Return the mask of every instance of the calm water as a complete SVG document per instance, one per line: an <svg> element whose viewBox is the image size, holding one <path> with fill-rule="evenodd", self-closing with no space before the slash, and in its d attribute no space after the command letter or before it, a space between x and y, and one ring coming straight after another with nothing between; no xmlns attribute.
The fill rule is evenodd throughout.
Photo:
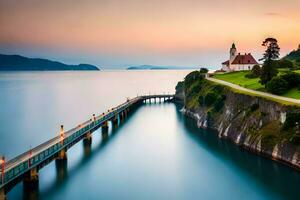
<svg viewBox="0 0 300 200"><path fill-rule="evenodd" d="M102 135L101 130L94 132L91 149L81 141L68 151L68 163L61 164L51 163L40 171L40 180L39 189L32 191L23 190L22 182L7 194L9 199L37 199L188 199L299 199L300 173L285 166L249 153L225 140L219 140L215 133L197 129L192 121L181 115L179 106L169 103L167 104L148 104L139 108L123 123L116 129L110 128L108 135ZM0 120L1 124L0 135L0 151L10 158L35 145L58 134L59 125L64 124L67 130L88 118L94 113L98 114L126 100L126 97L133 97L138 94L149 93L173 93L177 81L182 79L188 72L184 71L120 71L116 72L56 72L0 73Z"/></svg>

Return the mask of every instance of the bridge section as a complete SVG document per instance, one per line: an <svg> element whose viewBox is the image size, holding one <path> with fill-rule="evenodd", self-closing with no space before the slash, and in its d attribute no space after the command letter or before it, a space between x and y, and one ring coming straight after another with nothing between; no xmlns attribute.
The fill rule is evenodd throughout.
<svg viewBox="0 0 300 200"><path fill-rule="evenodd" d="M5 198L5 193L15 184L23 179L25 184L34 184L38 183L38 173L41 168L53 160L63 160L67 159L67 150L83 138L88 139L91 137L91 133L102 126L102 130L107 130L108 126L108 121L112 121L112 124L118 124L118 119L122 119L126 117L130 111L143 103L147 101L167 101L173 99L175 95L148 95L144 96L139 96L129 100L117 106L98 116L93 115L93 117L85 122L70 130L64 131L63 125L61 127L59 135L20 155L6 162L4 156L0 162L0 200Z"/></svg>

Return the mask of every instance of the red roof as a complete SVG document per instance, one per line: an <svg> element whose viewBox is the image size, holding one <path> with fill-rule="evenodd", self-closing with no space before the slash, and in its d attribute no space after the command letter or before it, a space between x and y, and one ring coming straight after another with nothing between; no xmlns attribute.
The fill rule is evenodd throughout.
<svg viewBox="0 0 300 200"><path fill-rule="evenodd" d="M223 61L222 65L229 65L229 60L228 60L224 62Z"/></svg>
<svg viewBox="0 0 300 200"><path fill-rule="evenodd" d="M243 54L245 55L238 54L235 58L231 64L258 64L258 63L253 56L249 53L250 54Z"/></svg>

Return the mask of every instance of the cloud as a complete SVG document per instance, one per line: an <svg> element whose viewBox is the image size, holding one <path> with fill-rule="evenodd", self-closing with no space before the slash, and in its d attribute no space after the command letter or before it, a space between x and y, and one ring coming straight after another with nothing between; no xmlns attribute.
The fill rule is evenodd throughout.
<svg viewBox="0 0 300 200"><path fill-rule="evenodd" d="M268 16L271 16L282 17L283 15L279 13L273 12L269 12L265 14Z"/></svg>

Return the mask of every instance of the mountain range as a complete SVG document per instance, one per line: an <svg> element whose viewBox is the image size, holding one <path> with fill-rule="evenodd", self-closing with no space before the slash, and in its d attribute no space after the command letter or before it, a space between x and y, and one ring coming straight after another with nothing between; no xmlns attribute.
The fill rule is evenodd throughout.
<svg viewBox="0 0 300 200"><path fill-rule="evenodd" d="M86 64L70 65L59 62L46 59L36 58L30 58L18 55L8 55L0 54L0 71L45 71L66 70L100 70L97 66Z"/></svg>

